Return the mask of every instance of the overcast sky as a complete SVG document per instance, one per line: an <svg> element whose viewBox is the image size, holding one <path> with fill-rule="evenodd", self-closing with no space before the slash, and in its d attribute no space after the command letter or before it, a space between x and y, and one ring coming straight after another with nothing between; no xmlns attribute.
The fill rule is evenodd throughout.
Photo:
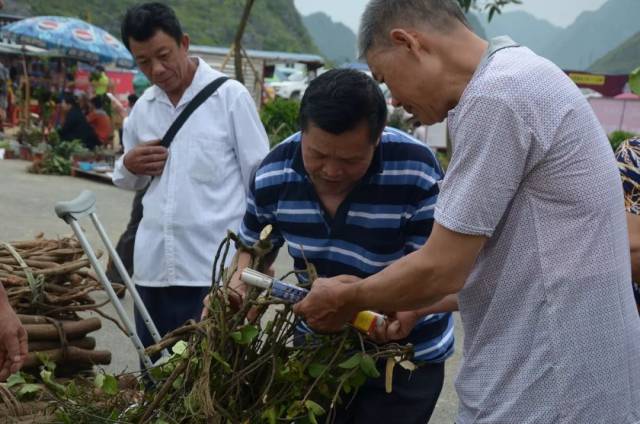
<svg viewBox="0 0 640 424"><path fill-rule="evenodd" d="M601 7L608 0L522 0L523 5L510 5L504 11L524 10L539 18L545 19L558 26L565 27L571 24L581 12L595 10ZM303 16L319 11L325 12L335 21L344 23L356 32L361 14L368 0L294 0L296 7Z"/></svg>

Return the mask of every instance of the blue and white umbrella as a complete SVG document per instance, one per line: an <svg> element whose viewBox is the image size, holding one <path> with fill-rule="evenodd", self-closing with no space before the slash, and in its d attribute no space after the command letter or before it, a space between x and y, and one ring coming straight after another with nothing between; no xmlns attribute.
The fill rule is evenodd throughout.
<svg viewBox="0 0 640 424"><path fill-rule="evenodd" d="M120 41L102 29L76 18L52 16L40 16L21 20L5 25L1 29L4 36L19 43L32 45L43 48L57 50L62 55L93 63L112 64L121 67L130 68L134 66L134 62L130 53Z"/></svg>

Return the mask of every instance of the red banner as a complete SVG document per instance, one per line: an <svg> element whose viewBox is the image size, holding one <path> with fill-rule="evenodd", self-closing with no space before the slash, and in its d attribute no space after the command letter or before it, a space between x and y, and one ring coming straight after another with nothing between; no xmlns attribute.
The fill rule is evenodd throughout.
<svg viewBox="0 0 640 424"><path fill-rule="evenodd" d="M133 82L134 73L127 71L112 71L110 70L105 72L110 80L110 92L116 96L120 101L126 104L128 94L134 93ZM89 93L94 92L89 79L90 77L90 71L82 69L77 69L75 76L75 89Z"/></svg>
<svg viewBox="0 0 640 424"><path fill-rule="evenodd" d="M600 93L605 97L614 97L619 94L623 93L625 85L628 80L628 75L610 75L596 74L580 71L565 71L566 74L575 82L578 87L585 88L589 88Z"/></svg>

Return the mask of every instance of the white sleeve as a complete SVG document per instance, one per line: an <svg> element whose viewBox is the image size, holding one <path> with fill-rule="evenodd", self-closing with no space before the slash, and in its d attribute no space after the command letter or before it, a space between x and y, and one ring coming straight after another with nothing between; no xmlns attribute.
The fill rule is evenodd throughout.
<svg viewBox="0 0 640 424"><path fill-rule="evenodd" d="M124 122L123 127L123 139L124 153L116 162L112 178L114 185L127 190L139 190L145 187L150 180L150 176L139 176L132 173L124 166L123 160L125 155L138 144L138 139L135 134L135 120L133 116L129 116Z"/></svg>
<svg viewBox="0 0 640 424"><path fill-rule="evenodd" d="M234 141L234 148L239 164L246 193L248 193L252 178L255 171L269 151L269 144L267 135L259 117L255 104L253 100L247 91L244 88L238 97L233 102L230 109L231 130Z"/></svg>

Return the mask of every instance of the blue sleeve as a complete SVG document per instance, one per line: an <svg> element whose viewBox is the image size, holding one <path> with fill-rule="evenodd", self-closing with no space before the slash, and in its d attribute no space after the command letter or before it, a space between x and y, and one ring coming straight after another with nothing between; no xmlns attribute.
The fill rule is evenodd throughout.
<svg viewBox="0 0 640 424"><path fill-rule="evenodd" d="M251 182L249 192L247 196L247 205L245 214L240 228L239 237L247 246L251 246L259 239L260 233L265 226L270 224L273 228L270 237L275 249L279 249L284 244L284 240L278 228L275 216L275 207L276 203L270 203L256 190L255 175Z"/></svg>
<svg viewBox="0 0 640 424"><path fill-rule="evenodd" d="M408 254L422 247L426 242L431 233L434 221L435 208L439 191L438 183L443 177L443 173L434 156L432 164L424 163L424 167L421 171L429 177L428 180L434 182L425 186L424 180L415 186L415 195L411 207L409 216L405 228L405 254Z"/></svg>

